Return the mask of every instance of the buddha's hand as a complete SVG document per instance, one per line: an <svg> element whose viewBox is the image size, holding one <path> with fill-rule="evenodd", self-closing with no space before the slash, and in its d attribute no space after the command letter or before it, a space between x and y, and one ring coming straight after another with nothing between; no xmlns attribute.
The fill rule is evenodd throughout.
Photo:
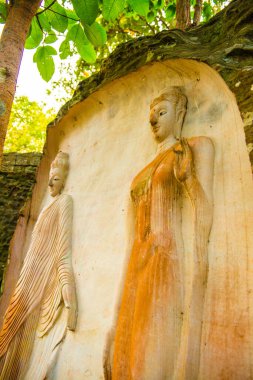
<svg viewBox="0 0 253 380"><path fill-rule="evenodd" d="M62 293L64 304L68 312L67 328L72 331L74 331L76 327L77 315L77 302L75 286L69 284L65 284L62 289Z"/></svg>
<svg viewBox="0 0 253 380"><path fill-rule="evenodd" d="M174 172L176 179L180 182L184 182L188 179L192 178L194 172L194 168L192 152L190 147L186 139L182 138L178 147L174 149L175 156L174 167Z"/></svg>

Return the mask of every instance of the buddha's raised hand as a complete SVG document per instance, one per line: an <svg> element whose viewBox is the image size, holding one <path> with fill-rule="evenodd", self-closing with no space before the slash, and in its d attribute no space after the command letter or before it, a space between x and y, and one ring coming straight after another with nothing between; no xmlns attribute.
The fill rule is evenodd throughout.
<svg viewBox="0 0 253 380"><path fill-rule="evenodd" d="M179 182L183 182L192 177L194 173L194 168L193 157L191 149L188 142L184 137L180 141L180 145L179 145L175 148L174 149L175 154L174 169L174 173L176 178Z"/></svg>

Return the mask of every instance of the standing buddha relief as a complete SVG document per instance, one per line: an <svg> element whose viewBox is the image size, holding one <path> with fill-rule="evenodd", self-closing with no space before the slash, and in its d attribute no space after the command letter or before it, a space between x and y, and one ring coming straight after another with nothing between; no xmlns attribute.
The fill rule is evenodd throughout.
<svg viewBox="0 0 253 380"><path fill-rule="evenodd" d="M4 317L3 327L0 333L0 379L32 379L41 380L45 378L48 370L56 354L56 348L63 339L66 333L66 328L75 331L77 311L76 291L71 259L72 211L72 199L70 195L62 193L68 172L69 162L67 153L59 152L52 163L49 178L49 190L52 200L50 204L42 210L36 223L32 235L31 242L22 267L15 289Z"/></svg>
<svg viewBox="0 0 253 380"><path fill-rule="evenodd" d="M193 380L198 377L203 311L208 270L208 239L212 224L213 205L212 196L214 152L212 141L207 137L202 136L187 138L180 137L187 108L187 98L179 87L171 87L150 104L150 122L154 137L158 144L158 152L154 160L149 164L134 178L131 188L131 195L135 212L135 237L124 282L123 290L115 334L111 376L113 380L160 380L183 379ZM186 267L186 255L189 249L184 246L182 227L182 207L183 197L188 198L191 204L191 213L187 222L193 226L192 259L191 269ZM191 281L186 281L186 270L191 271Z"/></svg>

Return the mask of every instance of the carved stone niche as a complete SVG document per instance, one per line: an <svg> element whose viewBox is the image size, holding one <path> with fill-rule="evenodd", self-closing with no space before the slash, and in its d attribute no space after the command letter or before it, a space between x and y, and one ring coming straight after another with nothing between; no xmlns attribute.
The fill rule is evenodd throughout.
<svg viewBox="0 0 253 380"><path fill-rule="evenodd" d="M253 264L250 256L253 246L253 235L249 232L253 222L251 169L246 147L242 120L234 97L220 76L205 64L190 60L171 60L145 66L137 71L106 85L82 102L77 104L53 127L49 128L45 154L40 166L31 204L29 222L18 226L12 244L12 257L6 281L6 288L1 306L2 313L7 306L19 274L17 273L29 244L33 227L43 206L50 200L46 192L49 167L58 150L69 153L71 169L64 190L73 198L72 260L78 300L78 316L76 330L67 334L57 354L49 364L47 377L51 379L103 379L104 375L115 380L214 379L251 379L253 363ZM204 245L206 251L196 250L196 238L198 247L203 243L196 233L195 210L197 197L190 197L186 188L178 185L179 215L173 227L182 237L182 243L176 253L170 249L172 266L167 267L172 289L176 281L181 299L180 312L176 319L167 318L168 324L173 322L176 333L166 344L162 334L166 321L162 320L153 330L144 323L144 333L149 349L136 367L132 364L142 351L137 349L137 337L141 330L140 326L126 330L118 326L127 279L130 258L136 236L135 216L130 195L131 184L138 173L158 156L157 145L153 138L149 122L150 105L153 100L173 86L179 86L188 99L187 110L183 124L181 141L173 154L180 155L190 141L200 137L213 145L213 161L208 160L205 149L198 157L198 162L205 167L205 174L211 178L212 198L210 203L212 218L210 234ZM171 315L179 298L161 295L165 278L160 276L160 285L156 287L156 305ZM127 342L128 358L125 362L117 351L121 337ZM168 371L158 373L159 361L171 363ZM147 315L147 292L143 292L143 314ZM179 282L173 266L176 260L182 274ZM201 277L200 262L206 259L206 274ZM129 368L119 377L116 366ZM151 342L160 342L160 353ZM125 313L134 313L133 308L130 304ZM151 212L164 212L162 205L160 211L156 208ZM34 356L38 345L36 340L33 350ZM199 172L194 160L193 171ZM142 271L140 267L132 270Z"/></svg>

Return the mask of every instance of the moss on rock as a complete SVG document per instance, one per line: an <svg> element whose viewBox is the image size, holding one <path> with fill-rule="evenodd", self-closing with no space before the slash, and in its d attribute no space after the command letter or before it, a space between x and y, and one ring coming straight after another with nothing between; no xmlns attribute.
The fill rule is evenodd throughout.
<svg viewBox="0 0 253 380"><path fill-rule="evenodd" d="M8 257L9 244L15 229L18 219L22 212L22 209L27 199L29 199L35 182L35 176L37 167L40 161L41 155L40 153L32 153L24 154L10 153L4 155L2 166L0 173L0 284L2 283L3 273Z"/></svg>

